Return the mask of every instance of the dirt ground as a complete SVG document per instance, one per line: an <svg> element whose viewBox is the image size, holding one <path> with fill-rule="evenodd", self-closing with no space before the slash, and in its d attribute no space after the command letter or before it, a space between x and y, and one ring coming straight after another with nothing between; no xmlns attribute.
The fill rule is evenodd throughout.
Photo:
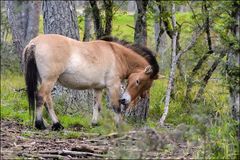
<svg viewBox="0 0 240 160"><path fill-rule="evenodd" d="M157 133L155 130L148 128L144 128L137 131L133 131L123 134L114 133L107 135L95 136L97 135L89 136L82 136L79 138L55 138L53 135L50 139L47 135L52 130L40 131L32 130L14 121L5 120L1 120L1 159L9 159L24 158L36 159L34 158L43 159L87 159L85 158L94 159L146 159L173 158L188 159L192 158L193 154L197 148L196 146L189 146L187 142L177 138L170 135Z"/></svg>

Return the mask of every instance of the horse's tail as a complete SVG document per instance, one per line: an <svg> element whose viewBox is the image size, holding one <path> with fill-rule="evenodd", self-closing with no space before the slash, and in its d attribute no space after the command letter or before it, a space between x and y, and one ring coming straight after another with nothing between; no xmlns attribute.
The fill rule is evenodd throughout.
<svg viewBox="0 0 240 160"><path fill-rule="evenodd" d="M31 117L31 114L34 121L35 106L36 100L36 95L38 79L38 71L35 58L35 50L36 46L32 44L33 45L29 45L24 49L23 56L24 64L25 80L27 92L29 107L29 113Z"/></svg>

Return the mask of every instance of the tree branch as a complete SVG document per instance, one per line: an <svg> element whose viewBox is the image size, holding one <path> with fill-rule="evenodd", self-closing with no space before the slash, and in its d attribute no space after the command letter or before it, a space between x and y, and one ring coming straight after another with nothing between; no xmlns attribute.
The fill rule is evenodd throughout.
<svg viewBox="0 0 240 160"><path fill-rule="evenodd" d="M220 63L222 58L226 55L226 51L224 50L222 50L219 57L215 60L211 67L206 74L203 79L203 81L199 90L198 89L198 93L197 93L193 102L195 103L199 100L200 100L204 92L206 86L213 73L217 67L219 63Z"/></svg>

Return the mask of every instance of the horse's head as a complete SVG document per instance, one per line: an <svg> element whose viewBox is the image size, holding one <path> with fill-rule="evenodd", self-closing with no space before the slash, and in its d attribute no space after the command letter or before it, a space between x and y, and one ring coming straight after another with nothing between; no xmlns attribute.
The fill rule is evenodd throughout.
<svg viewBox="0 0 240 160"><path fill-rule="evenodd" d="M126 89L122 95L119 101L121 104L126 105L127 105L132 101L139 96L143 97L144 96L146 91L150 89L151 86L154 79L157 79L157 74L156 76L152 78L152 75L153 71L151 66L150 65L145 68L145 69L140 71L136 73L132 73L128 78L128 83Z"/></svg>

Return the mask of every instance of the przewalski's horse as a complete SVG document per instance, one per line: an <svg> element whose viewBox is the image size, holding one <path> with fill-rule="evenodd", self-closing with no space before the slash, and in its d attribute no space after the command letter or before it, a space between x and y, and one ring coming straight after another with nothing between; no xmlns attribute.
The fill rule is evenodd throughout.
<svg viewBox="0 0 240 160"><path fill-rule="evenodd" d="M57 130L63 129L54 111L52 103L51 91L57 81L65 87L75 89L94 89L95 93L95 104L93 107L93 113L92 124L97 124L99 112L101 108L101 96L102 89L106 88L108 91L111 105L115 113L116 124L118 124L121 119L121 112L120 103L125 105L129 103L144 92L150 88L153 81L157 76L159 70L157 62L151 51L144 47L136 45L132 45L126 42L109 37L99 40L88 42L82 42L56 34L50 34L46 35L41 35L31 40L24 50L23 55L23 59L25 71L25 78L30 111L35 112L35 101L36 103L36 112L35 127L39 129L44 129L46 128L43 122L42 113L43 106L44 104L52 120L53 124L52 129ZM127 89L120 99L120 87L122 79L128 79ZM37 89L38 82L40 82L40 87Z"/></svg>

